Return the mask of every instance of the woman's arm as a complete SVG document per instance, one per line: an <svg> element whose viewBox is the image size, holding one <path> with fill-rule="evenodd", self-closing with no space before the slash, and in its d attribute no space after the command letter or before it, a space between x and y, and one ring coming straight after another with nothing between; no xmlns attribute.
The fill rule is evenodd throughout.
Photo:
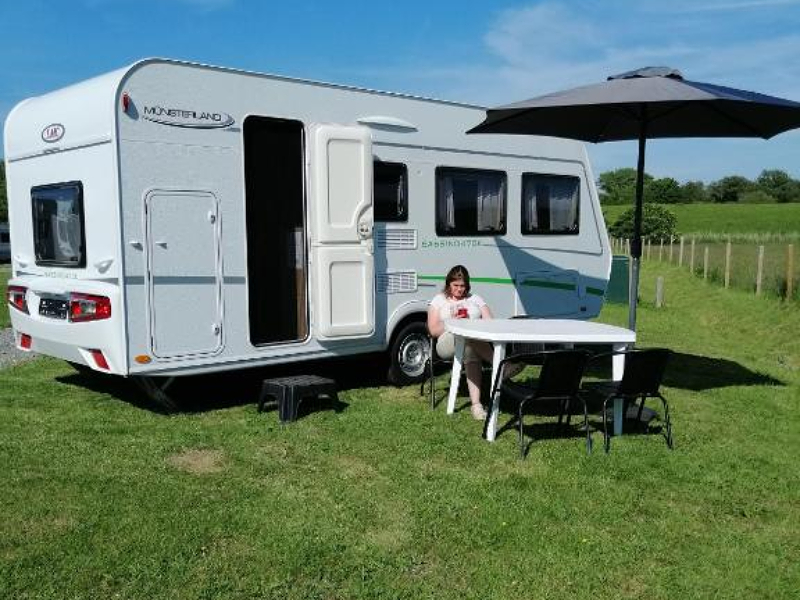
<svg viewBox="0 0 800 600"><path fill-rule="evenodd" d="M484 319L491 319L494 317L493 316L489 307L488 304L484 304L481 308L481 318Z"/></svg>
<svg viewBox="0 0 800 600"><path fill-rule="evenodd" d="M428 309L427 325L429 332L433 337L437 338L444 333L444 324L440 316L439 309L437 306L431 305Z"/></svg>

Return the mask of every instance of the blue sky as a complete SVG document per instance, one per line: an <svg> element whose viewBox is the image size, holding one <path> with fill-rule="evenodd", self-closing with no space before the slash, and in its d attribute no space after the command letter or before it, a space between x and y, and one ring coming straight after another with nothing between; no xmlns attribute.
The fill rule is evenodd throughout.
<svg viewBox="0 0 800 600"><path fill-rule="evenodd" d="M800 101L800 0L595 0L555 1L405 0L401 1L141 0L0 0L0 122L17 101L120 67L144 57L159 56L487 105L504 104L564 88L605 80L606 76L643 66L666 65L680 69L688 79L738 87ZM647 170L653 175L708 182L733 173L755 178L764 168L780 168L800 179L800 130L768 140L655 140L648 143ZM588 146L597 173L615 168L636 166L636 145L629 141Z"/></svg>

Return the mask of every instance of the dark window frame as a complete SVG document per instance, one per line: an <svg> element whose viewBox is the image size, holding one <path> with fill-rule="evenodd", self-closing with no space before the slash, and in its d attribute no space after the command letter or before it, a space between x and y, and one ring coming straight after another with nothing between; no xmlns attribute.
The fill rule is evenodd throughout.
<svg viewBox="0 0 800 600"><path fill-rule="evenodd" d="M85 268L87 263L86 233L85 222L84 192L82 181L65 182L41 185L31 187L31 199L33 238L34 244L35 264L39 266L53 266L67 268ZM41 258L37 247L39 238L36 204L38 200L35 194L42 191L67 188L73 188L78 192L73 202L77 205L80 229L80 258L78 262L67 262L62 260Z"/></svg>
<svg viewBox="0 0 800 600"><path fill-rule="evenodd" d="M444 237L492 237L503 236L507 234L508 200L508 173L502 170L465 167L437 166L435 170L435 228L437 236ZM448 175L465 176L496 176L500 181L501 199L500 203L501 217L500 221L501 225L500 229L486 230L479 230L476 223L475 230L460 228L456 225L455 229L450 230L443 226L441 210L443 203L441 196L442 184L442 179Z"/></svg>
<svg viewBox="0 0 800 600"><path fill-rule="evenodd" d="M569 175L548 173L528 172L523 172L521 180L520 213L520 231L523 236L575 236L580 235L581 199L581 178L575 175ZM527 214L526 192L530 184L528 181L537 178L572 180L576 182L576 197L575 223L574 228L558 230L537 228L536 229L527 227Z"/></svg>
<svg viewBox="0 0 800 600"><path fill-rule="evenodd" d="M375 222L408 222L409 216L408 183L408 166L404 163L389 161L383 161L376 159L373 162L373 210ZM399 204L395 203L395 207L401 209L391 216L383 215L378 215L378 207L377 196L375 195L376 187L376 174L378 165L390 168L400 168L402 198Z"/></svg>

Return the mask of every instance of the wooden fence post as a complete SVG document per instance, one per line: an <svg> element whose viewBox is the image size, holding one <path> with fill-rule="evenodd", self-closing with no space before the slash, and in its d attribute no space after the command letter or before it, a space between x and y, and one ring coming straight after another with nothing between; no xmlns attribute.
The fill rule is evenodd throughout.
<svg viewBox="0 0 800 600"><path fill-rule="evenodd" d="M671 265L672 262L673 254L673 236L670 236L669 245L669 250L668 261Z"/></svg>
<svg viewBox="0 0 800 600"><path fill-rule="evenodd" d="M730 277L731 255L731 242L729 238L726 244L725 272L724 273L724 286L727 290L730 284Z"/></svg>
<svg viewBox="0 0 800 600"><path fill-rule="evenodd" d="M691 238L690 255L690 271L693 275L694 273L695 257L695 238L693 237Z"/></svg>
<svg viewBox="0 0 800 600"><path fill-rule="evenodd" d="M661 262L662 260L663 249L664 245L664 241L663 237L661 238L660 239L660 243L658 255L658 261Z"/></svg>
<svg viewBox="0 0 800 600"><path fill-rule="evenodd" d="M646 238L646 257L648 261L650 260L651 246L651 242L650 237Z"/></svg>
<svg viewBox="0 0 800 600"><path fill-rule="evenodd" d="M655 307L660 309L663 305L664 297L664 280L663 276L658 276L656 282L656 290Z"/></svg>
<svg viewBox="0 0 800 600"><path fill-rule="evenodd" d="M793 296L794 278L794 244L788 244L787 249L786 294L786 299L791 300Z"/></svg>
<svg viewBox="0 0 800 600"><path fill-rule="evenodd" d="M756 287L755 292L756 296L760 296L762 292L763 271L764 253L764 246L759 244L758 251L757 265L756 280Z"/></svg>
<svg viewBox="0 0 800 600"><path fill-rule="evenodd" d="M704 256L703 275L703 279L707 281L708 275L709 252L709 249L707 245L704 248Z"/></svg>
<svg viewBox="0 0 800 600"><path fill-rule="evenodd" d="M678 265L679 267L683 265L684 251L684 236L680 236L679 248Z"/></svg>

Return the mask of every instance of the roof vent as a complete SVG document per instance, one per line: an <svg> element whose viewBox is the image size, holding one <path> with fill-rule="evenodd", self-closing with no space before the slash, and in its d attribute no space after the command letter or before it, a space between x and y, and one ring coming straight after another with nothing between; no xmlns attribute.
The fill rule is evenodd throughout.
<svg viewBox="0 0 800 600"><path fill-rule="evenodd" d="M608 77L608 80L641 78L662 77L680 80L684 79L682 74L679 70L668 67L646 67L634 70Z"/></svg>

